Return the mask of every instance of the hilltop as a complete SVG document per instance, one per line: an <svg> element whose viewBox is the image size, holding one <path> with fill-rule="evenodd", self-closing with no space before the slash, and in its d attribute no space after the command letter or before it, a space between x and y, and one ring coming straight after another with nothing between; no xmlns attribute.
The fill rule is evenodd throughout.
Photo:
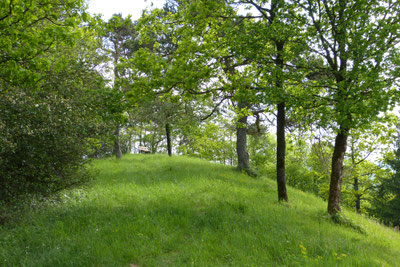
<svg viewBox="0 0 400 267"><path fill-rule="evenodd" d="M343 212L356 225L364 229L360 232L353 228L334 224L326 214L326 203L312 195L289 187L289 204L277 203L276 183L270 178L253 178L237 172L234 168L186 157L158 155L127 155L121 160L110 159L95 160L92 167L97 176L91 185L62 193L57 201L49 201L44 207L30 211L15 225L0 226L0 265L45 266L341 266L394 266L400 263L400 234L371 220L347 210Z"/></svg>

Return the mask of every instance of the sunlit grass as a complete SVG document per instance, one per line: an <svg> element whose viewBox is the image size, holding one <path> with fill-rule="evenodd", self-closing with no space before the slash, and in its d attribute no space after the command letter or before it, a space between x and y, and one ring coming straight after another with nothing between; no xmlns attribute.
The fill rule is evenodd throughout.
<svg viewBox="0 0 400 267"><path fill-rule="evenodd" d="M232 168L184 157L169 157L162 155L129 155L120 160L110 159L95 161L93 167L98 172L96 180L89 188L77 189L65 193L61 202L27 214L19 224L0 227L0 266L128 266L132 264L143 266L277 266L397 266L400 261L400 234L349 211L344 212L356 224L365 229L366 235L350 228L333 224L325 214L326 204L314 196L289 188L290 204L278 204L275 181L266 178L255 179L239 173Z"/></svg>

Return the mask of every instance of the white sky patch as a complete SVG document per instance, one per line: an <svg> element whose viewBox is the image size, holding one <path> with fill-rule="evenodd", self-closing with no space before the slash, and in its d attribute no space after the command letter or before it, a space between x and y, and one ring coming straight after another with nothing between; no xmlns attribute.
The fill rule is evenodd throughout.
<svg viewBox="0 0 400 267"><path fill-rule="evenodd" d="M102 18L107 21L114 14L121 13L125 18L127 15L131 15L133 20L139 19L144 9L161 8L164 4L166 0L87 0L88 4L88 9L91 14L103 14Z"/></svg>

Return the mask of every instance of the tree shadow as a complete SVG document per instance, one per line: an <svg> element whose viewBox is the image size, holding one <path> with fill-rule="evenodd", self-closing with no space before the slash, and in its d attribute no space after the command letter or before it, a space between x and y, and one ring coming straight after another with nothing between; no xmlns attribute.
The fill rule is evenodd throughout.
<svg viewBox="0 0 400 267"><path fill-rule="evenodd" d="M222 254L214 253L213 257L221 259L226 252L233 256L230 261L235 260L235 253L262 253L268 256L272 262L285 262L285 257L303 257L298 248L301 239L308 235L312 238L307 220L293 221L296 211L288 207L279 207L272 205L264 209L265 215L253 209L247 202L236 198L199 203L194 199L186 199L182 196L177 198L140 201L135 198L123 204L93 204L77 205L64 209L60 207L43 215L37 222L45 222L46 226L38 224L34 220L31 225L24 228L16 227L13 231L16 237L15 246L24 247L28 254L45 257L50 249L54 260L66 253L70 255L72 263L79 264L81 259L77 251L85 251L88 262L102 265L107 263L97 260L101 253L122 265L132 261L140 264L159 265L163 258L172 253L176 254L175 263L182 264L179 254L204 253L211 253L214 248ZM350 255L359 255L358 247L373 246L361 237L355 240L359 246L348 246L346 252ZM321 244L328 242L333 235L338 240L349 238L344 231L337 231L326 238L322 235ZM329 243L318 248L309 248L315 257L332 253L323 250L329 248ZM382 257L399 254L388 247ZM18 231L25 231L34 237L26 238ZM61 248L59 253L54 251L57 246ZM280 208L286 210L279 213ZM318 223L329 224L323 221ZM61 243L54 241L60 239Z"/></svg>

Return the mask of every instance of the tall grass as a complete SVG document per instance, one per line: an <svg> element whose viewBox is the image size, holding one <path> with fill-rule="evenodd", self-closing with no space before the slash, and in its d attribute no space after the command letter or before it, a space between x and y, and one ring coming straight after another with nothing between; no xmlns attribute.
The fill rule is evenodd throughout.
<svg viewBox="0 0 400 267"><path fill-rule="evenodd" d="M325 214L326 204L314 196L289 188L290 204L278 204L275 181L265 178L254 179L239 173L231 168L186 157L169 157L162 155L129 155L120 160L108 159L95 161L92 168L98 173L93 186L65 192L59 201L39 210L31 211L17 225L0 226L0 266L128 266L132 264L142 266L395 266L400 264L400 234L349 211L345 211L346 216L364 229L364 234L351 228L334 224Z"/></svg>

